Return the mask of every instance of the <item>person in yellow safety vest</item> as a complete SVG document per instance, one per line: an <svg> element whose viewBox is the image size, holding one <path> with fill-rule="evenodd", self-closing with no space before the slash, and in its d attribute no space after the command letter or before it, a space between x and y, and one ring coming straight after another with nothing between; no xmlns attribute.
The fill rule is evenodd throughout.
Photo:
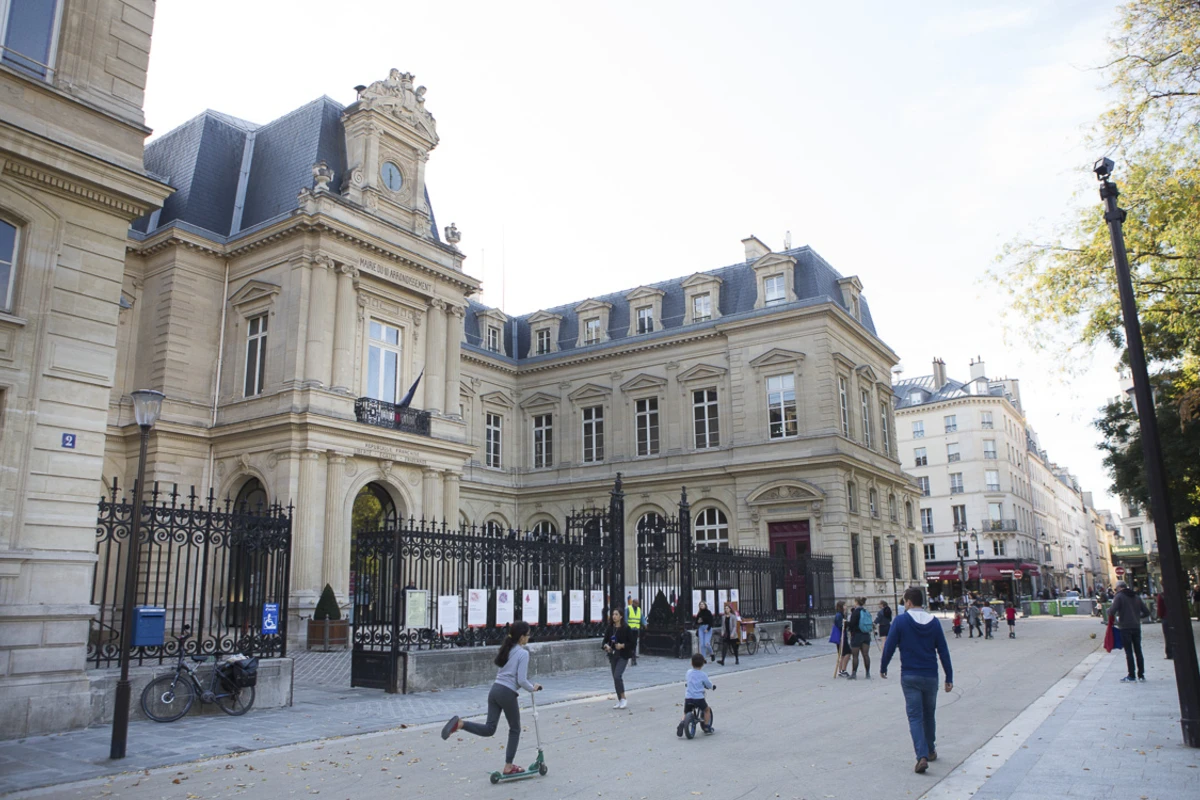
<svg viewBox="0 0 1200 800"><path fill-rule="evenodd" d="M630 665L634 667L637 663L637 647L640 642L640 638L643 627L643 613L640 607L640 601L637 599L630 599L628 608L626 610L626 626L632 630L634 637L634 647L633 654Z"/></svg>

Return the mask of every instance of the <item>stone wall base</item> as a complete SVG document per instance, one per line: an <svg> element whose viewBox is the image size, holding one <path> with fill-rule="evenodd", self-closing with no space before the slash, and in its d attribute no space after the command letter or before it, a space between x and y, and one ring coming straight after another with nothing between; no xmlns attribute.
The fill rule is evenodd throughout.
<svg viewBox="0 0 1200 800"><path fill-rule="evenodd" d="M400 663L400 692L411 693L488 684L494 680L497 669L494 662L499 647L477 647L473 648L456 648L402 653ZM529 679L533 682L557 672L608 666L607 656L602 649L599 639L532 643L527 646L530 652Z"/></svg>

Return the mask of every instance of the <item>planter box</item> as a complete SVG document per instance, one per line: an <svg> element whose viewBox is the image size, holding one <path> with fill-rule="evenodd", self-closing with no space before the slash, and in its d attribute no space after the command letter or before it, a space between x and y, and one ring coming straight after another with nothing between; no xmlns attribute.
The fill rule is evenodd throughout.
<svg viewBox="0 0 1200 800"><path fill-rule="evenodd" d="M350 630L350 624L348 620L315 620L309 619L307 623L307 648L311 650L315 649L324 650L344 649L349 646Z"/></svg>

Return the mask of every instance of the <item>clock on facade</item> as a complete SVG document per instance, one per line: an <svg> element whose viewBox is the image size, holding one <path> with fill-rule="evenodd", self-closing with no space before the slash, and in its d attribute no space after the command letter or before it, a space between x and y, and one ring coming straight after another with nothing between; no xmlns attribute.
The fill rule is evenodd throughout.
<svg viewBox="0 0 1200 800"><path fill-rule="evenodd" d="M386 188L393 192L399 192L403 185L403 176L401 171L397 165L391 161L387 161L382 165L381 172L381 177Z"/></svg>

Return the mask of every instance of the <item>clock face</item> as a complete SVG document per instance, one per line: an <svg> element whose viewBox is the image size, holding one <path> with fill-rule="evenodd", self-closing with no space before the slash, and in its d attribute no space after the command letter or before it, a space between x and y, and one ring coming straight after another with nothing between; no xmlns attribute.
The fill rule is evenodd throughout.
<svg viewBox="0 0 1200 800"><path fill-rule="evenodd" d="M401 171L397 165L390 161L386 161L381 168L381 177L386 188L393 192L399 192L403 185L403 176Z"/></svg>

